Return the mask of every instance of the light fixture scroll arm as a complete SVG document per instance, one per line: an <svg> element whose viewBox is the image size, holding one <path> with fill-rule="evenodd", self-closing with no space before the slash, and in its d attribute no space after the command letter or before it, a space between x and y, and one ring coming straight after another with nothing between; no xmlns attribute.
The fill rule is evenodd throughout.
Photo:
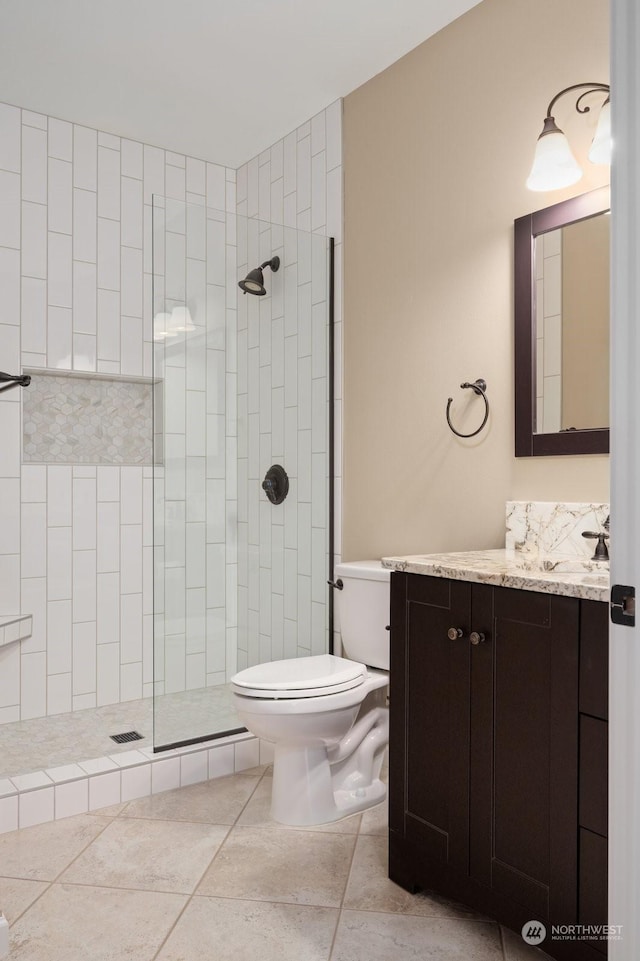
<svg viewBox="0 0 640 961"><path fill-rule="evenodd" d="M610 85L605 83L593 82L587 82L583 83L575 84L565 88L555 95L549 104L547 111L546 119L552 118L552 111L554 106L559 99L566 94L579 89L585 90L577 99L575 106L578 113L586 113L590 111L590 106L581 106L581 102L584 97L591 93L598 92L606 92L608 97L610 93Z"/></svg>

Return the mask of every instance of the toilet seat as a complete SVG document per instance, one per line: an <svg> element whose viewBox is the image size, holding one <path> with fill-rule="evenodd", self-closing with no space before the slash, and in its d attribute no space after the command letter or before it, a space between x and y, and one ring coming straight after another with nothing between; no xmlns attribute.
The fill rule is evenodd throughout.
<svg viewBox="0 0 640 961"><path fill-rule="evenodd" d="M307 698L325 696L346 691L361 685L367 676L367 670L365 665L329 654L325 654L263 663L239 672L231 678L232 689L239 695L264 699Z"/></svg>

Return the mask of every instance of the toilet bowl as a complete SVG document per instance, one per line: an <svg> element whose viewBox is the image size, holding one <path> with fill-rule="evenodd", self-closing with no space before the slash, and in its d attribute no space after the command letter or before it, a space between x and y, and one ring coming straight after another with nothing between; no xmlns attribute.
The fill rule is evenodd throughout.
<svg viewBox="0 0 640 961"><path fill-rule="evenodd" d="M379 560L338 565L334 576L343 583L343 590L336 591L344 651L349 657L324 654L276 661L249 667L231 678L234 703L240 720L251 732L274 745L272 815L280 823L299 826L328 823L366 809L383 800L387 791L379 775L388 738L388 711L383 693L388 684L389 644L388 624L390 572L381 567Z"/></svg>

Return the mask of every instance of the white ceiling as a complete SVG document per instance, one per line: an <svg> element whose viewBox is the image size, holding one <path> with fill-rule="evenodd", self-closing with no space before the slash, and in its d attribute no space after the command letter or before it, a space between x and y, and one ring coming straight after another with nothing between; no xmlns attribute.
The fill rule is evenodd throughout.
<svg viewBox="0 0 640 961"><path fill-rule="evenodd" d="M480 1L476 0L0 0L0 100L236 168L341 96L346 95Z"/></svg>

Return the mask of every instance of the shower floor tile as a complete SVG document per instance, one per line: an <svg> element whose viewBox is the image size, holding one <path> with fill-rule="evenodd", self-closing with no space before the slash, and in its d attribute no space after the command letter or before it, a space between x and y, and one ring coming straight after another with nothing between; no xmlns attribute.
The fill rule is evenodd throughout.
<svg viewBox="0 0 640 961"><path fill-rule="evenodd" d="M148 698L63 714L0 725L0 778L52 768L141 748L178 742L189 738L215 734L241 727L234 709L229 685L222 685L160 696L155 700ZM119 744L111 740L110 735L135 730L144 736L141 740Z"/></svg>

